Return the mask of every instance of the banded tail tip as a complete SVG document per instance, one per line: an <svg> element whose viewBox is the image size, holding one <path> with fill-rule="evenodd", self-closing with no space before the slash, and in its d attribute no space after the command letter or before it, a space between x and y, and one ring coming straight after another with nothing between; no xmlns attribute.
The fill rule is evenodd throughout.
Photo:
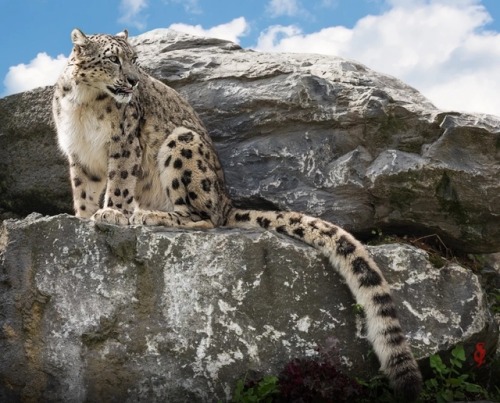
<svg viewBox="0 0 500 403"><path fill-rule="evenodd" d="M418 368L404 376L394 380L391 382L396 396L399 400L399 401L407 403L416 401L418 398L422 389L423 384L422 377Z"/></svg>

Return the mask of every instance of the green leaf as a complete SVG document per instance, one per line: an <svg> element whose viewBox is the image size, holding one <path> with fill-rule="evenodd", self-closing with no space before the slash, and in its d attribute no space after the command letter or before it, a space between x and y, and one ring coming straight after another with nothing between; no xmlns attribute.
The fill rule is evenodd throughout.
<svg viewBox="0 0 500 403"><path fill-rule="evenodd" d="M272 395L278 393L278 377L274 376L265 376L255 387L245 388L245 379L241 379L237 381L232 400L233 403L272 403Z"/></svg>
<svg viewBox="0 0 500 403"><path fill-rule="evenodd" d="M244 388L244 381L241 379L237 381L235 389L233 395L233 401L237 403L242 402L242 395Z"/></svg>
<svg viewBox="0 0 500 403"><path fill-rule="evenodd" d="M438 386L438 382L436 378L432 378L428 380L427 379L426 384L433 388L437 388Z"/></svg>
<svg viewBox="0 0 500 403"><path fill-rule="evenodd" d="M436 401L439 403L445 403L453 401L453 393L449 390L444 390L439 392L438 392L436 396Z"/></svg>
<svg viewBox="0 0 500 403"><path fill-rule="evenodd" d="M267 376L263 378L263 379L258 385L258 395L261 397L266 397L272 394L277 393L278 389L277 386L278 378L274 376Z"/></svg>
<svg viewBox="0 0 500 403"><path fill-rule="evenodd" d="M452 386L457 386L463 384L463 380L462 380L458 378L450 378L448 379L447 379L446 383Z"/></svg>
<svg viewBox="0 0 500 403"><path fill-rule="evenodd" d="M464 347L461 345L457 345L452 351L451 353L453 357L454 357L462 362L465 362L466 359Z"/></svg>
<svg viewBox="0 0 500 403"><path fill-rule="evenodd" d="M466 382L465 383L465 389L467 392L474 393L479 393L484 394L484 389L479 385Z"/></svg>
<svg viewBox="0 0 500 403"><path fill-rule="evenodd" d="M450 402L454 400L453 391L448 389L446 389L441 392L441 395L446 402Z"/></svg>
<svg viewBox="0 0 500 403"><path fill-rule="evenodd" d="M431 368L435 369L437 373L442 374L447 368L445 364L443 362L440 356L436 354L430 357L430 364Z"/></svg>

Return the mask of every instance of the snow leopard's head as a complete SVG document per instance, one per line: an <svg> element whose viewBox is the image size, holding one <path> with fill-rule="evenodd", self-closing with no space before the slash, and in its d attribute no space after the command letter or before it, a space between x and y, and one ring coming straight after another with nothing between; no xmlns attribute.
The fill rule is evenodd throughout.
<svg viewBox="0 0 500 403"><path fill-rule="evenodd" d="M73 77L77 84L84 84L112 96L119 103L129 103L139 83L139 68L136 63L137 57L135 50L128 42L128 34L126 30L116 35L106 35L102 34L86 36L80 29L74 29L70 35L74 46L69 63L73 65Z"/></svg>

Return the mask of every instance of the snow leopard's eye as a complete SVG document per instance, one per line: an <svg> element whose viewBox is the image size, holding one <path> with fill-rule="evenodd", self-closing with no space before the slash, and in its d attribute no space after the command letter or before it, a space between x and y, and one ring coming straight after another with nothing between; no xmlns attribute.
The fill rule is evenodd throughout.
<svg viewBox="0 0 500 403"><path fill-rule="evenodd" d="M111 55L113 56L108 56L108 60L116 64L120 64L120 60L117 56Z"/></svg>

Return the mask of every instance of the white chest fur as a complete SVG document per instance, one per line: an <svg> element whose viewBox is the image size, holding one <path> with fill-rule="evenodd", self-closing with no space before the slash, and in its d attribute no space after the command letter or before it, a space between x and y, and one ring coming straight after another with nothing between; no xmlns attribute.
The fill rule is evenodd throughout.
<svg viewBox="0 0 500 403"><path fill-rule="evenodd" d="M112 126L109 115L103 107L82 106L74 103L68 99L61 99L61 112L59 118L55 120L58 127L58 141L60 147L64 153L75 158L93 173L98 174L105 174L107 169L108 151L108 147L112 134Z"/></svg>

